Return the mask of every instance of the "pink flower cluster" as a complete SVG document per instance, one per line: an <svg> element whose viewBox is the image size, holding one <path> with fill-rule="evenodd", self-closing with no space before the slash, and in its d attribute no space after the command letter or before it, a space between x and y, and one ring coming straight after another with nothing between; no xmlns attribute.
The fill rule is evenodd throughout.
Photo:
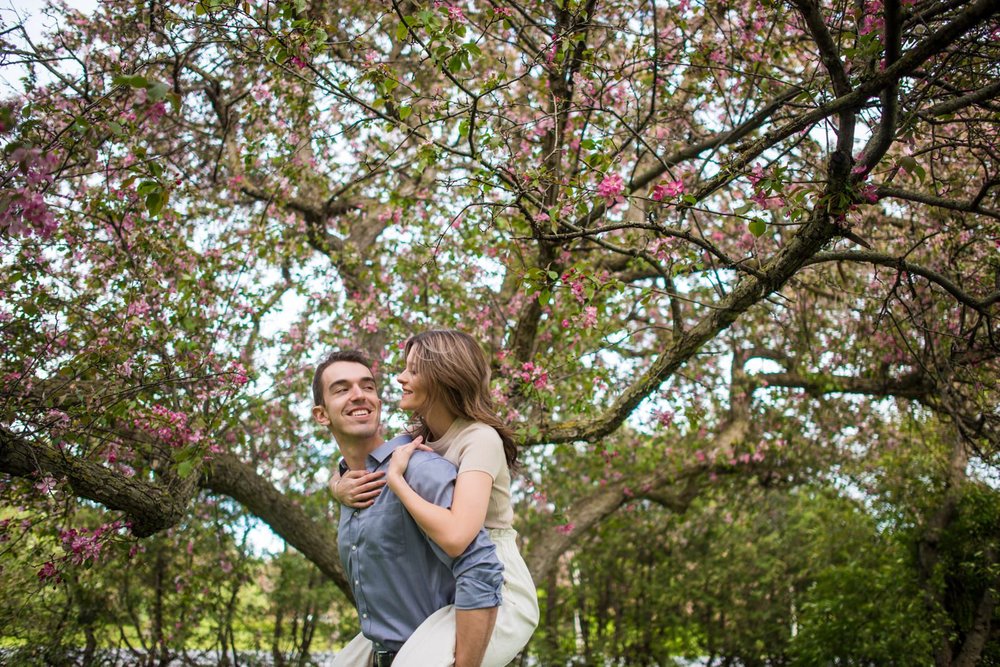
<svg viewBox="0 0 1000 667"><path fill-rule="evenodd" d="M43 583L51 582L55 584L61 582L61 578L58 572L58 569L53 561L47 561L37 573L38 579Z"/></svg>
<svg viewBox="0 0 1000 667"><path fill-rule="evenodd" d="M161 405L157 404L152 407L152 419L137 418L133 420L134 426L158 438L174 447L181 447L199 442L202 438L201 430L192 430L188 424L188 416L182 413L172 411Z"/></svg>
<svg viewBox="0 0 1000 667"><path fill-rule="evenodd" d="M621 195L624 190L624 182L621 176L617 174L607 174L598 186L597 191L598 195L606 200L609 207L613 206L622 201L623 199Z"/></svg>
<svg viewBox="0 0 1000 667"><path fill-rule="evenodd" d="M97 561L100 557L102 546L101 538L103 531L99 528L92 533L86 530L80 531L73 529L64 530L59 535L64 549L73 563L79 565L89 560Z"/></svg>
<svg viewBox="0 0 1000 667"><path fill-rule="evenodd" d="M858 34L865 35L875 32L880 34L884 28L885 24L883 6L881 0L872 0L865 3L863 14L863 22Z"/></svg>
<svg viewBox="0 0 1000 667"><path fill-rule="evenodd" d="M246 370L242 363L234 361L230 366L230 372L232 376L231 380L234 385L239 386L245 385L249 380Z"/></svg>
<svg viewBox="0 0 1000 667"><path fill-rule="evenodd" d="M52 174L59 165L59 158L53 153L42 153L38 148L21 148L12 151L9 160L17 165L10 175L19 177L24 180L19 187L0 190L0 231L6 231L13 235L27 236L35 234L44 239L50 238L57 227L55 218L45 201L42 193L52 180Z"/></svg>
<svg viewBox="0 0 1000 667"><path fill-rule="evenodd" d="M682 180L676 180L655 185L652 194L652 199L656 201L661 201L667 197L676 197L684 192L684 186Z"/></svg>
<svg viewBox="0 0 1000 667"><path fill-rule="evenodd" d="M524 382L532 384L536 389L541 390L547 389L549 385L548 378L548 374L540 367L530 362L523 363L520 371L514 374Z"/></svg>

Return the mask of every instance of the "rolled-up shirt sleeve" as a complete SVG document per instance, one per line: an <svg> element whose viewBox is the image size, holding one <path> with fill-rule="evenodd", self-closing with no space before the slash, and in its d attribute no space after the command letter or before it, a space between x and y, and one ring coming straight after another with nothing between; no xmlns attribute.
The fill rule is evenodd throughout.
<svg viewBox="0 0 1000 667"><path fill-rule="evenodd" d="M451 558L425 534L425 538L440 561L451 569L455 578L455 608L463 610L490 608L500 606L502 597L501 592L503 584L503 567L496 555L496 548L483 528L476 536L464 552L455 558ZM456 473L453 465L443 459L429 457L420 461L420 474L406 476L407 481L422 498L443 507L450 508L453 494Z"/></svg>

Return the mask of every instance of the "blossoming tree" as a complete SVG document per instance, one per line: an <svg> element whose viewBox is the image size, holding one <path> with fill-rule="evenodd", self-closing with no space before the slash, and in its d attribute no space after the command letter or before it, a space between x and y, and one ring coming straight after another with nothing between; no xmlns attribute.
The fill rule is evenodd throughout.
<svg viewBox="0 0 1000 667"><path fill-rule="evenodd" d="M101 544L126 530L140 538L177 526L207 496L231 498L272 527L346 591L329 520L299 502L302 491L320 488L333 450L309 421L308 384L311 367L328 347L362 346L379 359L386 398L406 335L429 326L460 327L481 339L495 365L495 399L525 446L518 512L533 526L526 553L539 582L555 578L561 559L623 507L645 502L679 514L722 477L788 485L843 463L874 432L913 412L949 426L954 436L949 486L969 484L969 462L993 467L998 451L1000 220L997 104L998 6L993 0L649 2L243 2L215 0L137 3L115 0L86 15L60 4L49 10L59 21L41 41L9 22L2 34L5 72L20 67L24 94L3 102L0 125L6 147L0 193L1 470L11 511L2 527L7 535L44 518L66 535L66 552L38 565L40 578L100 556ZM107 524L83 529L61 513L76 497L107 508ZM950 660L979 640L964 630L939 650ZM930 517L944 527L954 514L946 502ZM982 615L996 608L985 588Z"/></svg>

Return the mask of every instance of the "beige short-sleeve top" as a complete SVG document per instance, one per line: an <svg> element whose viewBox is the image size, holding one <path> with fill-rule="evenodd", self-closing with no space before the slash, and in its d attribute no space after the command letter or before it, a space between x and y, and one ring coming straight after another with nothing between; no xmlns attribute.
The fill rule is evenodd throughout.
<svg viewBox="0 0 1000 667"><path fill-rule="evenodd" d="M495 429L485 424L461 419L456 419L446 433L438 440L426 442L434 451L457 466L459 475L468 471L484 471L494 479L485 521L485 528L512 528L513 514L510 488L511 480L500 436Z"/></svg>

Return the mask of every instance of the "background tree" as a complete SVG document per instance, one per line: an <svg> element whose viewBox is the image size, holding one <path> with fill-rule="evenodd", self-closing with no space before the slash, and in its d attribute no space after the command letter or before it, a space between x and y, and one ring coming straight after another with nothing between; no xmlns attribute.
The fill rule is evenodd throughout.
<svg viewBox="0 0 1000 667"><path fill-rule="evenodd" d="M106 520L85 534L91 550L127 531L139 538L180 530L207 498L229 498L272 527L346 593L325 508L301 496L321 487L332 451L308 420L309 370L325 348L361 344L380 358L389 402L400 340L427 326L457 326L481 338L495 363L496 399L526 445L520 506L531 570L556 595L573 554L592 549L612 521L625 542L684 521L686 512L714 510L763 539L768 507L793 536L800 516L850 517L855 543L873 539L868 504L853 505L844 467L873 449L873 433L902 450L928 451L913 419L951 448L934 486L911 491L932 506L891 498L920 558L910 564L935 629L928 641L938 664L972 664L995 636L996 565L986 524L996 492L982 481L996 465L1000 208L997 187L998 10L995 2L843 2L553 3L241 3L205 0L197 3L105 2L91 15L55 6L56 27L39 42L10 22L3 31L4 67L21 67L24 95L5 101L0 119L6 146L0 196L1 461L5 497L20 522L76 531L75 498L107 508ZM737 647L717 641L730 624L704 610L702 628L655 651L723 652L731 660L778 662L800 634L782 580L820 577L794 558L772 567L767 543L745 553L774 585L706 605L736 613L758 593L784 629L781 637L736 634ZM73 546L34 563L43 580L61 575ZM653 652L661 637L605 645ZM734 510L745 492L759 505L745 516ZM876 561L871 576L894 572L892 563ZM563 628L549 606L546 634ZM787 495L752 495L753 484Z"/></svg>

